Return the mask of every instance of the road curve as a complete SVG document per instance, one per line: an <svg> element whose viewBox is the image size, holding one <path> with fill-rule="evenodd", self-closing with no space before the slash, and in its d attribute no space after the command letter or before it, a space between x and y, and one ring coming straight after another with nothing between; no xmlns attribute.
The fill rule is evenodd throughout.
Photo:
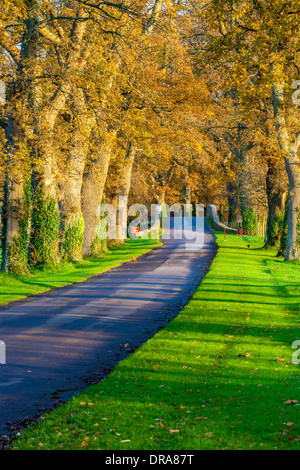
<svg viewBox="0 0 300 470"><path fill-rule="evenodd" d="M204 246L200 249L196 246L186 250L185 240L166 240L164 246L157 248L133 262L129 262L84 282L52 291L10 304L0 309L0 339L6 343L6 365L0 365L0 436L8 435L30 420L70 398L90 384L99 382L119 361L150 338L178 313L187 302L207 271L216 251L214 237L205 224ZM169 232L174 237L174 229Z"/></svg>

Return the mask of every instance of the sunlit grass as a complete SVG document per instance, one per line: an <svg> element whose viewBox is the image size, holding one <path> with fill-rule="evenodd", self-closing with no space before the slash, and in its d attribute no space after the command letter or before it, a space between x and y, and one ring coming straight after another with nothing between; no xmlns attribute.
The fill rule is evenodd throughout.
<svg viewBox="0 0 300 470"><path fill-rule="evenodd" d="M39 293L45 292L52 289L83 281L91 277L109 270L120 265L134 257L136 258L146 253L155 247L160 245L154 241L156 240L129 239L122 245L110 247L108 251L104 251L101 258L91 258L75 263L63 263L59 265L54 269L48 270L32 269L31 273L27 275L13 275L4 273L0 273L0 305L4 305L12 301L17 300Z"/></svg>
<svg viewBox="0 0 300 470"><path fill-rule="evenodd" d="M291 362L293 341L300 339L299 305L300 297L300 263L284 263L282 259L277 259L274 252L261 249L264 240L258 237L227 236L227 242L223 242L220 234L218 241L220 248L210 270L188 304L177 317L138 350L118 365L106 379L70 400L67 404L44 416L40 422L24 430L21 437L13 443L13 449L149 449L153 450L174 449L300 449L299 404L284 404L289 400L299 400L300 375L298 366Z"/></svg>

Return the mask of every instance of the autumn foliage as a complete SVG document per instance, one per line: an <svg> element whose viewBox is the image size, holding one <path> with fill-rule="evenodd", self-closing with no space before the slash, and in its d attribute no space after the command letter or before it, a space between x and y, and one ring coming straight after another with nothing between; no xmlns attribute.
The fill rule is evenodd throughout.
<svg viewBox="0 0 300 470"><path fill-rule="evenodd" d="M0 6L0 56L1 80L6 84L6 102L1 105L2 269L14 273L26 272L30 265L53 265L61 260L76 261L85 256L95 256L105 248L97 237L100 203L108 202L118 207L118 196L128 196L131 202L145 204L183 202L216 204L222 218L232 224L251 210L259 217L267 217L266 244L276 244L288 259L299 258L299 128L299 110L292 100L292 84L297 78L299 14L296 10L296 2L269 2L193 1L184 2L167 0L143 1L88 2L84 0L5 0Z"/></svg>

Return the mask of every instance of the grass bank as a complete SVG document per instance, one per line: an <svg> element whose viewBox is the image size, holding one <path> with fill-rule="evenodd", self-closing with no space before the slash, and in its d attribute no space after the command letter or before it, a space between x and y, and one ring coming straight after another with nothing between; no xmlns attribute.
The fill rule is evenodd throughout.
<svg viewBox="0 0 300 470"><path fill-rule="evenodd" d="M46 292L52 289L69 285L75 283L84 281L89 278L100 274L120 265L125 262L138 257L146 253L155 247L160 245L153 240L131 239L127 239L124 244L110 247L109 250L104 252L101 258L91 258L75 263L64 263L50 270L32 269L30 274L22 275L16 275L0 273L0 305L4 305L12 301L19 300L35 294Z"/></svg>
<svg viewBox="0 0 300 470"><path fill-rule="evenodd" d="M176 318L133 354L118 365L106 379L73 398L65 405L46 415L35 425L28 427L12 445L12 449L149 449L153 450L172 449L300 449L299 403L300 367L291 362L293 341L300 339L299 307L300 263L286 263L276 258L274 252L261 249L263 242L260 237L247 237L227 236L227 242L223 242L221 234L218 238L219 250L210 270L188 304Z"/></svg>

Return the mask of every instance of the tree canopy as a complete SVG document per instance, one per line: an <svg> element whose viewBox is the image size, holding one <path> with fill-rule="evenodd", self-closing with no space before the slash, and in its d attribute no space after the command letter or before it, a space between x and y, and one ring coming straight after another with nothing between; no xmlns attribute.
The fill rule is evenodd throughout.
<svg viewBox="0 0 300 470"><path fill-rule="evenodd" d="M214 0L203 2L199 0L117 0L112 2L80 0L3 0L0 9L0 77L6 88L5 102L0 105L1 132L2 270L14 273L25 273L32 266L54 265L63 260L76 261L85 256L97 256L104 248L104 242L97 237L100 203L112 203L118 212L118 197L128 197L132 203L216 203L221 218L231 224L241 221L257 232L257 220L267 219L265 234L266 245L276 245L287 260L300 258L300 165L298 153L300 141L298 89L299 85L299 42L300 12L296 1L249 1ZM255 222L249 225L249 213Z"/></svg>

